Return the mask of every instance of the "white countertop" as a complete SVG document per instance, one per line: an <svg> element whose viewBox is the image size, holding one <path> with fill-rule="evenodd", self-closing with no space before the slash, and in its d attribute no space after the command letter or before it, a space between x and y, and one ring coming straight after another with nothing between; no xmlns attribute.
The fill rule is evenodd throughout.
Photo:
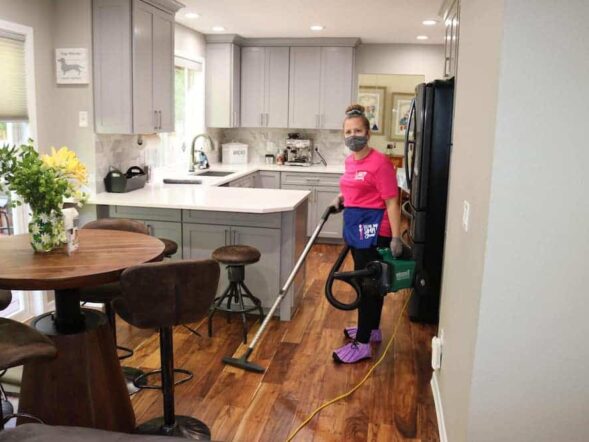
<svg viewBox="0 0 589 442"><path fill-rule="evenodd" d="M218 187L258 171L285 171L307 173L333 173L342 174L345 166L311 166L307 167L259 164L235 165L212 164L209 171L235 171L224 177L202 177L197 174L207 170L197 171L193 174L175 170L158 170L154 175L153 182L140 189L126 193L111 193L103 192L90 197L87 203L99 205L119 205L123 206L216 211L251 213L270 213L292 211L310 196L310 191L297 190ZM163 178L189 179L201 181L201 184L162 184Z"/></svg>

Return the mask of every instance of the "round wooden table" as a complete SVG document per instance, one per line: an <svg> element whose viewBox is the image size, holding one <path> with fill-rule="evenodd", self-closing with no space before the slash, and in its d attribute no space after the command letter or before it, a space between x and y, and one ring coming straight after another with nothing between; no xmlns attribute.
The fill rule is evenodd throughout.
<svg viewBox="0 0 589 442"><path fill-rule="evenodd" d="M96 310L80 308L79 288L104 284L118 280L122 271L131 266L163 259L164 245L159 239L142 234L119 231L80 229L80 248L70 256L61 250L45 253L34 253L29 243L29 234L0 238L0 288L15 290L55 290L55 311L33 318L32 325L52 339L58 348L58 356L55 360L29 363L24 367L19 406L19 410L39 417L48 424L92 427L115 431L130 432L135 428L135 418L118 359L112 334L105 315Z"/></svg>

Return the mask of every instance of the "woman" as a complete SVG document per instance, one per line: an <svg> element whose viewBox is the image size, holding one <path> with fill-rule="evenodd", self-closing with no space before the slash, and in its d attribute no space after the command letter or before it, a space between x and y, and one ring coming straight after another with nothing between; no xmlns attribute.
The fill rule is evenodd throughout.
<svg viewBox="0 0 589 442"><path fill-rule="evenodd" d="M353 152L345 159L345 172L340 181L340 194L332 204L338 210L345 205L344 218L344 239L351 249L355 270L363 269L368 262L381 259L377 247L390 247L394 256L400 256L402 252L402 244L400 238L400 211L398 203L398 192L395 168L387 157L379 151L368 146L370 136L369 121L364 112L364 107L360 105L352 105L347 109L343 126L345 145ZM332 352L335 362L354 363L371 357L371 349L370 342L378 343L383 339L379 326L383 303L383 297L379 294L375 282L367 278L361 282L362 297L358 310L358 326L345 328L344 335L353 341Z"/></svg>

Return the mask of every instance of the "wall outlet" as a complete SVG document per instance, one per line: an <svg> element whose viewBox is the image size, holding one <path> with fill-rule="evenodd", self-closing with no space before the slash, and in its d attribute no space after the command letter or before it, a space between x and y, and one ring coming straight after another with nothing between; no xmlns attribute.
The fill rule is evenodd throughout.
<svg viewBox="0 0 589 442"><path fill-rule="evenodd" d="M86 111L80 111L79 114L79 127L88 127L88 112Z"/></svg>
<svg viewBox="0 0 589 442"><path fill-rule="evenodd" d="M469 202L465 200L464 203L463 216L462 220L463 228L465 232L468 232L469 228L470 207L470 206Z"/></svg>

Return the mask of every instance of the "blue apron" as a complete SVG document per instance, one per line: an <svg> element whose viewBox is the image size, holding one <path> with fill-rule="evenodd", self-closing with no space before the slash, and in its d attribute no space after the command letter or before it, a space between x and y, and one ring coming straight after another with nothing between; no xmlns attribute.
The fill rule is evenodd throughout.
<svg viewBox="0 0 589 442"><path fill-rule="evenodd" d="M380 227L384 214L384 209L374 209L350 207L345 207L343 215L343 223L344 221L343 236L346 244L355 249L364 249L376 247Z"/></svg>

